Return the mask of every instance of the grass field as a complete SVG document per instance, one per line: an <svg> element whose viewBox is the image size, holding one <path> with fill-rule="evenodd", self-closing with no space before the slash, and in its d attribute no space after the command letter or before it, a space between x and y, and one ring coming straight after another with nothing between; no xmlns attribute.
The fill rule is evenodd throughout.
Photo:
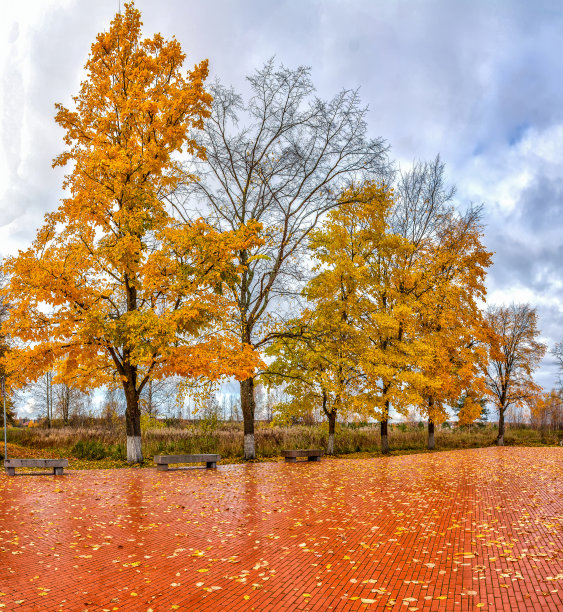
<svg viewBox="0 0 563 612"><path fill-rule="evenodd" d="M124 426L118 423L114 428L95 427L87 428L12 428L8 430L9 456L56 456L69 458L71 468L114 467L127 465ZM143 433L143 453L149 465L154 454L219 453L226 462L242 462L243 431L240 423L225 423L213 428L192 425L149 429ZM327 448L327 430L323 425L280 427L259 423L256 429L257 458L264 460L278 458L284 448ZM380 443L379 427L375 426L340 426L337 431L335 449L337 456L354 455L379 455ZM444 450L485 447L494 444L496 436L496 426L487 425L468 428L441 429L436 432L436 451ZM389 439L392 455L426 451L427 435L424 427L398 425L390 427ZM525 428L508 428L504 443L509 446L538 446L558 444L560 434Z"/></svg>

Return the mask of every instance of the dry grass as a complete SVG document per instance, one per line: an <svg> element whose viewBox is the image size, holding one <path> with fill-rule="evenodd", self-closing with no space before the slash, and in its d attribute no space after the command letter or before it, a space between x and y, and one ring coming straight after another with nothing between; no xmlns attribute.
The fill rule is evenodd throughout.
<svg viewBox="0 0 563 612"><path fill-rule="evenodd" d="M54 452L59 456L73 458L89 467L93 464L102 467L125 465L125 434L123 425L119 424L112 429L100 427L85 428L35 429L9 429L8 439L20 449L40 449L43 455ZM203 453L218 453L228 461L242 461L243 433L241 424L222 424L214 430L204 427L191 426L147 430L143 436L144 455L148 458L158 454ZM256 429L256 442L259 459L278 458L283 448L326 448L328 435L326 425L281 427L259 424ZM342 426L337 432L335 443L337 456L359 453L379 455L380 443L379 427L375 426L353 427ZM496 429L490 425L485 427L474 427L470 429L444 429L436 432L436 450L490 446L495 442ZM392 452L420 452L426 449L427 435L425 429L417 427L407 428L391 427L389 434L389 441ZM518 429L508 429L505 438L505 444L530 446L559 443L557 432L548 433L524 428Z"/></svg>

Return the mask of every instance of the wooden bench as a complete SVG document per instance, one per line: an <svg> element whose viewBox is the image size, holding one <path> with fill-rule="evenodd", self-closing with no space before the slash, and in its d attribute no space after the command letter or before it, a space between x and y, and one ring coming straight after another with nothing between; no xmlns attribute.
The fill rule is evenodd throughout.
<svg viewBox="0 0 563 612"><path fill-rule="evenodd" d="M199 463L203 462L206 463L206 468L216 468L217 462L221 460L221 456L217 454L187 454L185 455L174 455L154 456L154 461L157 465L157 469L163 471L169 470L167 465L177 463Z"/></svg>
<svg viewBox="0 0 563 612"><path fill-rule="evenodd" d="M292 463L296 462L298 457L306 457L308 461L320 461L322 454L322 450L318 449L309 449L307 450L282 450L282 454L284 457L286 462L290 462Z"/></svg>
<svg viewBox="0 0 563 612"><path fill-rule="evenodd" d="M4 460L4 463L8 476L15 476L15 467L42 468L52 468L55 475L63 475L63 469L68 466L68 459L44 459L40 458L34 459L23 459L16 458Z"/></svg>

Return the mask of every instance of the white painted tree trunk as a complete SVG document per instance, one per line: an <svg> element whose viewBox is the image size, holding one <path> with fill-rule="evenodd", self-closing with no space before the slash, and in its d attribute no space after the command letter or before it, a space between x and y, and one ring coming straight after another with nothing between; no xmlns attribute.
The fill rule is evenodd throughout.
<svg viewBox="0 0 563 612"><path fill-rule="evenodd" d="M335 434L333 433L329 433L328 440L327 449L327 453L328 455L332 455L334 454L334 450Z"/></svg>
<svg viewBox="0 0 563 612"><path fill-rule="evenodd" d="M141 463L143 459L141 443L141 436L127 436L127 461L130 463Z"/></svg>
<svg viewBox="0 0 563 612"><path fill-rule="evenodd" d="M254 434L244 434L244 459L253 459L256 457L255 452L255 441Z"/></svg>

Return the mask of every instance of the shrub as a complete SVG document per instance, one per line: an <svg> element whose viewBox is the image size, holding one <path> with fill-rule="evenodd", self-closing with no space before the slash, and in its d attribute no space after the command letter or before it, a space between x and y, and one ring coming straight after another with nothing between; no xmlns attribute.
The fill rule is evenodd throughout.
<svg viewBox="0 0 563 612"><path fill-rule="evenodd" d="M84 459L99 460L105 458L111 454L111 450L103 444L95 440L87 441L79 440L73 447L71 452L75 457Z"/></svg>
<svg viewBox="0 0 563 612"><path fill-rule="evenodd" d="M141 430L143 434L150 429L161 429L166 427L165 422L158 419L158 418L149 415L145 413L141 413Z"/></svg>
<svg viewBox="0 0 563 612"><path fill-rule="evenodd" d="M109 454L113 459L126 461L127 457L126 446L123 444L118 444L114 446L110 446L109 450Z"/></svg>

